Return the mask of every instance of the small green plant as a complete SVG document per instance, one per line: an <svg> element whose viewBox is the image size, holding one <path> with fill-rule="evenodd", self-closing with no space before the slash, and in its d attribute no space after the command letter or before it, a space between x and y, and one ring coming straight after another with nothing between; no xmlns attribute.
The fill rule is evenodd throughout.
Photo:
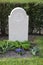
<svg viewBox="0 0 43 65"><path fill-rule="evenodd" d="M37 55L39 52L39 48L35 46L35 48L34 46L31 50L31 52L33 55Z"/></svg>
<svg viewBox="0 0 43 65"><path fill-rule="evenodd" d="M15 48L15 44L14 46L15 43L11 41L8 41L8 46L7 50L14 50Z"/></svg>
<svg viewBox="0 0 43 65"><path fill-rule="evenodd" d="M5 53L7 50L7 41L0 41L0 53Z"/></svg>

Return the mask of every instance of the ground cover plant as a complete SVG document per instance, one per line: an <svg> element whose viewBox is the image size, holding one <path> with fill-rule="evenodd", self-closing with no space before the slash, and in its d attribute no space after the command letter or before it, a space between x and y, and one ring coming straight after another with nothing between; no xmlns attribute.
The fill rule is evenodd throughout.
<svg viewBox="0 0 43 65"><path fill-rule="evenodd" d="M30 41L22 41L24 42L14 41L15 42L6 40L0 41L0 53L4 53L8 51L12 51L11 50L15 51L15 48L17 52L17 50L21 53L19 54L23 54L19 51L28 50L29 52L29 49L32 54L33 55L37 55L38 51L41 58L42 56L43 58L43 37L42 36L36 37L33 42L33 47ZM35 47L34 45L35 43Z"/></svg>
<svg viewBox="0 0 43 65"><path fill-rule="evenodd" d="M4 41L0 41L0 53L4 53L8 51L13 50L15 51L16 48L20 48L23 49L28 50L30 46L30 41L25 41L21 42L17 41L12 42L14 41L2 40Z"/></svg>
<svg viewBox="0 0 43 65"><path fill-rule="evenodd" d="M20 41L8 41L8 40L3 40L3 41L0 41L0 53L4 54L3 53L6 53L7 51L13 51L19 53L21 55L25 53L27 51L29 52L29 50L32 55L38 55L39 56L39 54L41 54L40 56L43 56L43 48L42 48L42 44L40 44L41 46L38 45L37 42L38 39L40 41L40 38L36 38L34 39L35 42L32 44L30 41L23 41L23 42L20 42ZM34 43L37 44L34 46ZM41 43L43 42L43 39ZM42 54L41 54L42 51ZM36 40L36 41L35 40ZM39 43L39 42L38 42ZM41 48L41 49L40 48ZM39 53L40 52L40 53Z"/></svg>

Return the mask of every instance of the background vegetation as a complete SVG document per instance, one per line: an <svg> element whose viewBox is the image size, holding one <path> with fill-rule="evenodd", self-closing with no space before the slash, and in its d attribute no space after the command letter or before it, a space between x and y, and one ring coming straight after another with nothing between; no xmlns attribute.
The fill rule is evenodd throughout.
<svg viewBox="0 0 43 65"><path fill-rule="evenodd" d="M4 2L2 3L7 2L14 3L12 2L19 3L25 3L34 2L41 3L39 2L43 3L43 0L0 0L0 2Z"/></svg>
<svg viewBox="0 0 43 65"><path fill-rule="evenodd" d="M36 28L36 32L34 33L40 32L37 34L41 34L41 31L43 27L43 4L41 3L0 3L0 25L1 33L2 35L6 35L6 28L7 30L7 35L8 33L8 17L10 14L13 8L14 9L16 7L20 7L24 8L29 16L29 32L31 35Z"/></svg>

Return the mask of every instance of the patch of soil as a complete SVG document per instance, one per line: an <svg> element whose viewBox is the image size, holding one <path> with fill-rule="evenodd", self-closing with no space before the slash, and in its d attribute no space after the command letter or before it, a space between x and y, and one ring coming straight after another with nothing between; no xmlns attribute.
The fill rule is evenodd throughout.
<svg viewBox="0 0 43 65"><path fill-rule="evenodd" d="M29 52L31 51L26 51L24 55L21 55L13 51L9 51L4 54L0 54L0 58L7 58L5 57L9 58L7 57L19 58L25 58L32 57L31 53Z"/></svg>

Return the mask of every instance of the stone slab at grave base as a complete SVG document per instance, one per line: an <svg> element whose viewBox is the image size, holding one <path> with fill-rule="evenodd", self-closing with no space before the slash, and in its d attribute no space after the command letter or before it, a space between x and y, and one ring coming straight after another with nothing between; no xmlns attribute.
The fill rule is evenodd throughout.
<svg viewBox="0 0 43 65"><path fill-rule="evenodd" d="M14 41L18 40L19 41L23 41L28 40L28 26L29 24L28 23L29 19L27 14L26 13L26 12L23 8L19 7L15 8L11 11L9 18L9 40Z"/></svg>

